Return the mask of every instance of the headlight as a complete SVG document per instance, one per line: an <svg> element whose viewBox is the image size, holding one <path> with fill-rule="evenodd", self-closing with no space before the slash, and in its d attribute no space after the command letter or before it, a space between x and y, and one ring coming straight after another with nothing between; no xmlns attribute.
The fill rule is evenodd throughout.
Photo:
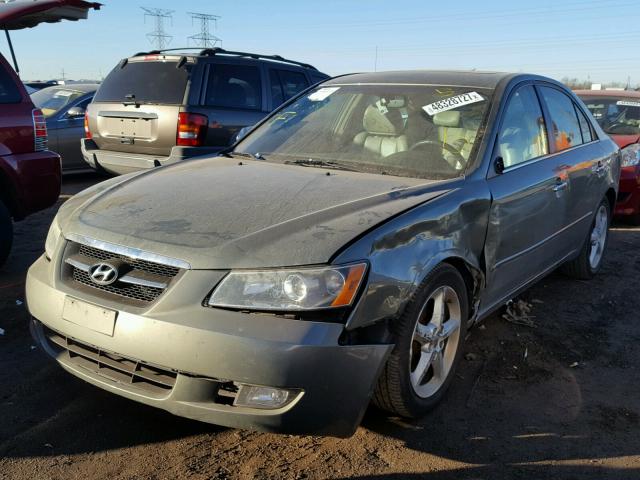
<svg viewBox="0 0 640 480"><path fill-rule="evenodd" d="M253 310L273 310L277 311L298 310L311 310L344 307L352 304L366 272L366 263L345 266L316 268L297 268L279 270L237 271L229 273L215 289L208 301L208 305L216 307L238 308Z"/></svg>
<svg viewBox="0 0 640 480"><path fill-rule="evenodd" d="M635 143L626 147L621 150L622 158L621 166L624 167L637 166L640 162L640 144Z"/></svg>
<svg viewBox="0 0 640 480"><path fill-rule="evenodd" d="M45 253L46 257L50 260L52 259L55 252L58 241L62 233L58 223L58 219L56 215L53 221L48 232L45 243Z"/></svg>

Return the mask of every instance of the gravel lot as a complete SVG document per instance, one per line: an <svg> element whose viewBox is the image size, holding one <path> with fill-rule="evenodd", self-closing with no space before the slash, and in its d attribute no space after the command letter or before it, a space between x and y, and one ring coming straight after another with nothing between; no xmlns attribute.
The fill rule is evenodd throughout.
<svg viewBox="0 0 640 480"><path fill-rule="evenodd" d="M539 479L640 479L640 229L620 225L613 229L603 272L591 282L572 281L555 272L522 297L532 305L535 327L515 325L495 315L471 332L458 376L443 404L424 419L412 424L370 409L357 433L350 439L283 436L226 429L190 421L108 394L69 375L32 346L27 325L28 315L22 303L26 269L42 252L48 226L57 206L17 225L16 247L10 261L0 272L0 366L0 479L205 479L250 478L317 479ZM62 200L99 180L98 176L86 175L65 178Z"/></svg>

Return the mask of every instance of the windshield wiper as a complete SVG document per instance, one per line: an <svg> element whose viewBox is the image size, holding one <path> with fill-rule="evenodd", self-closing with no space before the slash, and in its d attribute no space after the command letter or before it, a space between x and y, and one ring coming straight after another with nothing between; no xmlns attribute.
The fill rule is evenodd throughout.
<svg viewBox="0 0 640 480"><path fill-rule="evenodd" d="M351 171L358 171L355 169L347 166L333 161L327 161L315 159L300 159L289 161L283 162L286 164L290 164L303 166L308 167L322 167L334 169L338 170Z"/></svg>
<svg viewBox="0 0 640 480"><path fill-rule="evenodd" d="M219 152L219 155L229 158L240 157L253 158L251 159L255 158L254 155L248 153L232 151L231 152L227 151L221 151L223 152Z"/></svg>

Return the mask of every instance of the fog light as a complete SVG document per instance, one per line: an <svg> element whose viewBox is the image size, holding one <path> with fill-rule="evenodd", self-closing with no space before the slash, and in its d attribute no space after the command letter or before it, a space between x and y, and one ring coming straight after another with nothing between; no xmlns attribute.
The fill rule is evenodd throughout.
<svg viewBox="0 0 640 480"><path fill-rule="evenodd" d="M299 391L293 390L281 389L272 387L238 384L239 390L234 401L234 406L255 408L264 409L277 409L283 407L296 398Z"/></svg>

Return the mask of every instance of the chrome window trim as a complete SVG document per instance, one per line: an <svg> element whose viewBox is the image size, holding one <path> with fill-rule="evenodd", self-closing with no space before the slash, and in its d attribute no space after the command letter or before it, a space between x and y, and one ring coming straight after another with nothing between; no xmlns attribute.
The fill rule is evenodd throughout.
<svg viewBox="0 0 640 480"><path fill-rule="evenodd" d="M529 165L545 160L552 158L555 156L563 154L580 148L586 146L590 145L599 141L599 139L595 139L590 142L586 143L582 143L563 150L558 151L541 156L530 159L524 162L519 163L506 168L504 170L501 174L502 175L512 171L516 170L521 167Z"/></svg>
<svg viewBox="0 0 640 480"><path fill-rule="evenodd" d="M116 244L72 233L64 235L65 239L84 245L93 247L116 254L123 255L130 258L138 260L143 260L163 265L189 270L191 269L191 265L186 261L161 255L135 248Z"/></svg>

